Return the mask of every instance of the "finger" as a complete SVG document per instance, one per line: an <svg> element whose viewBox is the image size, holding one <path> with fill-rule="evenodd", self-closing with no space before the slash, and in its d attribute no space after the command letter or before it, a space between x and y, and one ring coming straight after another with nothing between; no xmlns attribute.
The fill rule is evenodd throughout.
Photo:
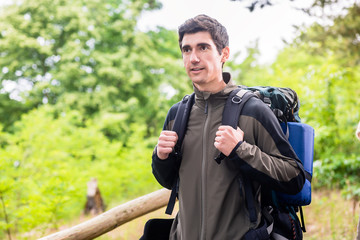
<svg viewBox="0 0 360 240"><path fill-rule="evenodd" d="M174 147L175 147L175 143L174 142L160 141L159 141L157 145L158 149L162 150L160 151L164 151L164 150L169 152L173 151Z"/></svg>
<svg viewBox="0 0 360 240"><path fill-rule="evenodd" d="M162 147L158 145L158 149L157 147L158 152L163 153L171 153L173 150L173 148L169 147Z"/></svg>
<svg viewBox="0 0 360 240"><path fill-rule="evenodd" d="M236 131L242 135L243 137L244 133L238 126Z"/></svg>
<svg viewBox="0 0 360 240"><path fill-rule="evenodd" d="M158 144L162 144L169 145L169 144L171 145L175 145L177 141L177 138L173 136L167 137L169 136L160 136L158 140Z"/></svg>
<svg viewBox="0 0 360 240"><path fill-rule="evenodd" d="M168 158L169 154L172 152L172 148L163 148L159 146L157 146L157 156L161 159L163 160Z"/></svg>
<svg viewBox="0 0 360 240"><path fill-rule="evenodd" d="M219 137L217 136L222 136L223 132L224 131L220 131L220 130L216 132L216 136Z"/></svg>
<svg viewBox="0 0 360 240"><path fill-rule="evenodd" d="M174 131L165 130L161 132L162 135L171 136L177 136L177 133Z"/></svg>
<svg viewBox="0 0 360 240"><path fill-rule="evenodd" d="M229 129L233 128L232 127L228 125L223 125L219 126L218 130L223 131Z"/></svg>
<svg viewBox="0 0 360 240"><path fill-rule="evenodd" d="M165 135L161 134L163 135L160 135L159 140L163 141L167 141L176 142L177 140L177 136L170 135L172 136Z"/></svg>

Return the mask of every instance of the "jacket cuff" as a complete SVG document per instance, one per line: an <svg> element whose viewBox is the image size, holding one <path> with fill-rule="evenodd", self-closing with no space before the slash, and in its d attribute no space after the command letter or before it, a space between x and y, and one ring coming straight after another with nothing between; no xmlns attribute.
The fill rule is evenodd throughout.
<svg viewBox="0 0 360 240"><path fill-rule="evenodd" d="M235 157L236 156L236 152L239 147L243 142L244 141L239 141L232 151L229 156L230 159Z"/></svg>

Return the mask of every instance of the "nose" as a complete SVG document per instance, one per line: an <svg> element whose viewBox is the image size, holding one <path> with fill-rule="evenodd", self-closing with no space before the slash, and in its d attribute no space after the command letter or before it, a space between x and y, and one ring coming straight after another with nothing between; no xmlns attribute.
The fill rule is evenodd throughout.
<svg viewBox="0 0 360 240"><path fill-rule="evenodd" d="M190 59L191 63L196 63L200 62L200 60L196 52L197 51L192 51L191 54Z"/></svg>

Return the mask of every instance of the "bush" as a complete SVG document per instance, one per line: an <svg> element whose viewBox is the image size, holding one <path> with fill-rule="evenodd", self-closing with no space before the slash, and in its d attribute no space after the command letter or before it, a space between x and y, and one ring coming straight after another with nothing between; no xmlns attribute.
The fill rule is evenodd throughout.
<svg viewBox="0 0 360 240"><path fill-rule="evenodd" d="M51 107L44 106L25 115L16 123L14 132L11 134L0 132L0 138L6 143L4 147L0 149L0 206L5 211L0 211L0 232L5 233L8 229L21 233L34 229L57 228L62 221L70 219L81 213L86 201L86 184L92 176L98 179L100 191L107 205L111 205L116 201L124 201L149 192L158 186L152 176L150 162L152 150L148 141L144 141L145 127L141 127L135 123L128 127L126 148L123 142L108 139L104 134L101 126L94 125L91 121L84 123L80 114L75 111L64 112L57 119ZM0 238L5 236L0 234Z"/></svg>

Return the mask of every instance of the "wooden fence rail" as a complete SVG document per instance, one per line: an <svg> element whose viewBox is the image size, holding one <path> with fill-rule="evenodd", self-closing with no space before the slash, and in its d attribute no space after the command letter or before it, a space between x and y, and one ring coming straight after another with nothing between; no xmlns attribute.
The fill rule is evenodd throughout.
<svg viewBox="0 0 360 240"><path fill-rule="evenodd" d="M113 208L91 219L80 224L42 238L39 240L90 240L102 235L122 225L123 224L148 213L156 210L166 205L169 199L170 191L166 189L162 189L138 198L126 203Z"/></svg>

